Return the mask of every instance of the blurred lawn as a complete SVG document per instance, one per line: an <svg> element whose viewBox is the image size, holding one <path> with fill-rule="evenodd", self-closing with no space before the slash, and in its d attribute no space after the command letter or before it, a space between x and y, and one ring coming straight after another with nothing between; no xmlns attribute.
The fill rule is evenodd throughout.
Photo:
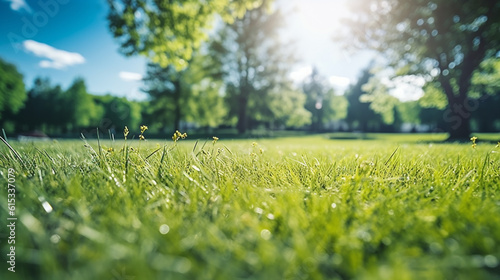
<svg viewBox="0 0 500 280"><path fill-rule="evenodd" d="M350 279L497 279L500 274L500 149L482 139L497 140L499 135L480 134L477 148L473 149L470 144L450 144L435 142L446 138L445 134L365 134L366 140L348 139L349 134L325 134L308 136L255 140L181 141L175 146L172 141L100 141L59 141L32 143L10 142L22 158L23 164L4 145L0 150L1 175L6 183L8 167L16 169L16 274L4 268L0 273L0 279ZM7 190L2 187L0 203L2 222L7 218ZM8 243L2 242L2 255L8 254ZM2 241L9 234L2 226Z"/></svg>

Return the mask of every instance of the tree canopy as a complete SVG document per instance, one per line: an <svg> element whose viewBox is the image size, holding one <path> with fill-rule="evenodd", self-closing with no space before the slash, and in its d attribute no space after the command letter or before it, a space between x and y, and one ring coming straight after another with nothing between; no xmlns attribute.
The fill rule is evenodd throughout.
<svg viewBox="0 0 500 280"><path fill-rule="evenodd" d="M217 15L226 22L231 23L235 18L243 16L247 10L261 6L263 0L209 0L205 1L189 0L154 1L140 0L107 0L111 10L108 15L109 27L115 38L119 38L121 45L121 51L128 56L137 54L145 56L164 67L174 65L178 71L186 67L194 51L200 48L201 43L208 39L207 32L211 29ZM265 1L268 6L271 1Z"/></svg>
<svg viewBox="0 0 500 280"><path fill-rule="evenodd" d="M272 105L277 103L271 101L276 98L276 94L281 93L280 98L289 98L295 94L283 94L286 92L290 93L292 84L289 78L290 65L295 62L292 52L282 43L279 37L279 31L284 25L283 16L279 10L270 13L267 8L267 0L260 7L246 12L242 19L236 19L232 24L224 26L216 35L210 45L210 52L214 60L214 69L218 69L212 75L223 79L226 86L226 97L229 107L229 115L237 120L237 128L240 133L246 132L252 123L271 122L275 113L282 115L281 110L273 110ZM292 103L296 104L301 101L300 97L295 99ZM280 119L282 123L290 123L286 120Z"/></svg>
<svg viewBox="0 0 500 280"><path fill-rule="evenodd" d="M2 113L8 112L11 113L16 113L22 108L27 97L22 74L19 73L17 69L14 65L7 62L0 58L0 119L2 119Z"/></svg>
<svg viewBox="0 0 500 280"><path fill-rule="evenodd" d="M473 74L484 60L493 57L498 56L500 48L500 11L500 2L488 0L421 0L415 1L393 0L359 0L351 2L354 14L351 19L346 20L346 33L344 39L349 38L349 44L361 48L369 48L384 54L392 63L399 75L412 74L418 74L425 75L429 83L435 83L445 93L448 103L448 110L443 117L450 123L450 139L462 139L467 138L470 132L469 120L471 115L467 105Z"/></svg>

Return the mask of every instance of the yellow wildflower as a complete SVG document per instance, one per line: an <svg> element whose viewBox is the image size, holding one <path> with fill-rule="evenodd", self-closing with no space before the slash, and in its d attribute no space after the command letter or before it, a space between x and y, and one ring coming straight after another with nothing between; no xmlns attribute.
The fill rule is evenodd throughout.
<svg viewBox="0 0 500 280"><path fill-rule="evenodd" d="M140 126L141 134L142 134L149 128L145 125L141 125L143 126Z"/></svg>
<svg viewBox="0 0 500 280"><path fill-rule="evenodd" d="M124 131L124 135L125 139L126 139L129 133L129 130L127 126L125 126Z"/></svg>
<svg viewBox="0 0 500 280"><path fill-rule="evenodd" d="M107 151L110 153L111 153L115 150L111 147L110 148L109 147Z"/></svg>
<svg viewBox="0 0 500 280"><path fill-rule="evenodd" d="M175 130L177 131L173 134L172 139L175 143L176 142L180 139L185 139L187 137L187 133L182 133L177 130Z"/></svg>
<svg viewBox="0 0 500 280"><path fill-rule="evenodd" d="M145 140L145 138L141 133L139 136L140 141L141 140Z"/></svg>
<svg viewBox="0 0 500 280"><path fill-rule="evenodd" d="M259 145L255 142L253 142L252 145L254 147L258 146Z"/></svg>
<svg viewBox="0 0 500 280"><path fill-rule="evenodd" d="M214 136L213 137L213 144L214 144L220 139L218 137Z"/></svg>
<svg viewBox="0 0 500 280"><path fill-rule="evenodd" d="M472 148L473 148L475 149L477 145L476 142L477 139L479 139L475 136L474 136L469 139L472 141L472 146L471 144Z"/></svg>

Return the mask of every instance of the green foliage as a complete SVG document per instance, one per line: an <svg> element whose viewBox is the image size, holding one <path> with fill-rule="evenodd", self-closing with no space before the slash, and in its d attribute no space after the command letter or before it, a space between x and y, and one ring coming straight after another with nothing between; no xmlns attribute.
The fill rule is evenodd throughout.
<svg viewBox="0 0 500 280"><path fill-rule="evenodd" d="M109 27L114 36L120 40L121 50L127 56L139 54L147 57L164 68L172 64L178 71L185 68L192 57L193 52L199 49L202 43L208 38L207 34L215 20L215 16L219 15L225 22L231 22L237 17L242 17L247 9L251 9L260 5L264 1L260 0L212 0L208 1L188 0L158 1L134 0L108 0L110 10L108 15ZM271 1L265 1L267 6Z"/></svg>
<svg viewBox="0 0 500 280"><path fill-rule="evenodd" d="M193 57L185 77L185 85L190 88L190 97L187 103L186 109L188 112L186 120L197 124L203 127L217 127L223 123L227 114L228 110L223 98L223 83L216 75L212 75L215 70L210 68L214 66L214 62L212 57L207 54L198 54Z"/></svg>
<svg viewBox="0 0 500 280"><path fill-rule="evenodd" d="M424 88L424 94L419 100L420 105L424 108L431 108L444 109L447 105L448 103L445 95L442 90L439 89L436 85L432 83L428 83Z"/></svg>
<svg viewBox="0 0 500 280"><path fill-rule="evenodd" d="M500 93L500 58L496 57L485 60L482 62L479 69L474 72L472 80L473 90L476 96L482 96L482 94L494 95Z"/></svg>
<svg viewBox="0 0 500 280"><path fill-rule="evenodd" d="M374 127L378 124L382 122L380 115L374 112L369 103L363 102L359 98L367 93L363 90L363 86L368 83L370 79L373 75L370 71L371 65L368 68L362 71L361 76L356 83L347 90L345 94L348 104L346 120L348 121L353 129L357 129L362 131L366 131Z"/></svg>
<svg viewBox="0 0 500 280"><path fill-rule="evenodd" d="M420 141L444 139L445 135L368 135L371 140L331 140L321 136L264 140L252 145L250 140L228 141L195 145L195 141L158 143L154 141L101 141L99 147L96 142L12 143L25 165L5 146L0 147L3 183L8 181L7 167L15 169L16 203L16 273L8 274L9 279L99 279L127 278L148 279L326 279L497 279L500 256L500 209L498 205L500 158L494 145L483 142L480 134L475 150L468 144L448 144L430 145ZM7 199L0 199L0 220L7 221ZM8 252L8 242L2 242L0 251ZM0 189L0 196L7 198L7 187Z"/></svg>
<svg viewBox="0 0 500 280"><path fill-rule="evenodd" d="M369 81L362 86L362 90L367 93L360 96L360 102L369 103L372 110L380 115L382 119L385 124L393 124L395 120L395 107L399 104L399 100L395 97L389 94L389 90L387 86L382 83L377 77L371 77Z"/></svg>
<svg viewBox="0 0 500 280"><path fill-rule="evenodd" d="M399 102L396 106L397 111L398 115L402 122L406 123L415 124L419 124L420 122L420 116L421 108L419 102L420 101L410 101L406 102Z"/></svg>
<svg viewBox="0 0 500 280"><path fill-rule="evenodd" d="M241 19L236 19L232 24L223 26L211 41L209 51L214 63L212 76L222 78L225 84L226 90L225 96L229 109L229 119L237 119L237 128L240 133L244 133L254 123L268 123L274 119L273 110L270 106L269 95L281 91L280 96L287 97L285 93L291 91L291 82L288 77L290 65L294 60L290 52L280 40L279 31L283 24L283 16L280 11L268 12L269 1L264 1L262 5L245 13Z"/></svg>
<svg viewBox="0 0 500 280"><path fill-rule="evenodd" d="M302 88L306 96L305 108L312 114L312 123L311 130L321 131L323 128L329 121L341 119L345 118L347 111L347 103L344 97L339 96L335 96L334 90L328 85L326 80L319 74L316 68L314 68L311 74L311 76L306 79L302 86Z"/></svg>
<svg viewBox="0 0 500 280"><path fill-rule="evenodd" d="M23 76L18 71L15 65L9 63L0 58L0 121L3 117L3 114L7 112L14 114L18 112L24 105L27 96L23 80Z"/></svg>
<svg viewBox="0 0 500 280"><path fill-rule="evenodd" d="M210 59L207 55L196 54L193 58L188 68L178 71L172 65L164 68L159 64L149 63L146 77L144 78L145 86L143 90L149 94L150 98L150 114L154 115L155 123L163 123L163 126L172 123L174 130L179 130L181 120L195 123L201 126L210 126L215 127L222 123L223 119L226 114L226 110L221 93L221 82L210 77L210 72L207 70Z"/></svg>
<svg viewBox="0 0 500 280"><path fill-rule="evenodd" d="M130 101L123 97L118 97L109 94L102 96L92 96L97 107L97 108L101 108L101 119L99 126L103 131L107 131L109 129L114 130L116 135L121 134L121 130L126 126L135 127L139 127L141 124L141 114L142 106L137 102Z"/></svg>
<svg viewBox="0 0 500 280"><path fill-rule="evenodd" d="M70 114L72 113L66 105L66 100L63 89L58 85L53 86L48 78L42 78L38 77L34 81L32 88L28 91L28 98L26 102L26 106L22 109L17 120L24 131L38 129L44 130L47 133L61 132L62 128L66 129L68 121L71 120Z"/></svg>
<svg viewBox="0 0 500 280"><path fill-rule="evenodd" d="M182 119L185 119L186 111L185 105L191 94L189 88L184 87L184 77L187 70L178 71L172 66L163 67L159 64L155 63L148 63L147 68L147 73L143 80L145 85L144 91L150 96L151 102L149 103L151 107L151 112L155 119L155 123L160 123L164 128L170 123L175 130L178 130Z"/></svg>
<svg viewBox="0 0 500 280"><path fill-rule="evenodd" d="M65 92L63 97L64 99L62 103L64 112L62 116L66 116L66 124L71 131L74 128L79 128L97 125L98 119L100 119L99 111L95 104L91 95L87 91L85 81L81 78L77 78Z"/></svg>
<svg viewBox="0 0 500 280"><path fill-rule="evenodd" d="M496 15L500 13L500 5L499 1L479 0L439 0L433 1L373 0L352 1L353 11L356 15L346 22L347 27L343 37L352 46L372 49L384 54L400 74L425 74L428 80L437 82L445 94L451 109L448 117L460 120L450 132L450 138L457 139L468 139L470 131L469 118L464 116L461 111L452 109L463 105L471 91L471 85L473 78L473 74L486 59L494 57L500 50L500 18Z"/></svg>
<svg viewBox="0 0 500 280"><path fill-rule="evenodd" d="M274 92L269 95L268 105L271 109L274 123L274 125L289 127L299 128L311 123L311 113L304 108L304 106L306 99L305 95L301 92L292 90Z"/></svg>

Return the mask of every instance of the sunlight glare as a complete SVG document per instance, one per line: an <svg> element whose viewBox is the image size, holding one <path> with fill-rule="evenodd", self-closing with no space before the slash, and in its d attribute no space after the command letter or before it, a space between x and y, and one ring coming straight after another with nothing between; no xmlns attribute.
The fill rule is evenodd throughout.
<svg viewBox="0 0 500 280"><path fill-rule="evenodd" d="M298 17L301 25L310 32L330 37L334 31L341 27L341 19L346 17L348 14L348 10L346 6L346 1L340 0L316 0L312 1L296 1L295 3Z"/></svg>

